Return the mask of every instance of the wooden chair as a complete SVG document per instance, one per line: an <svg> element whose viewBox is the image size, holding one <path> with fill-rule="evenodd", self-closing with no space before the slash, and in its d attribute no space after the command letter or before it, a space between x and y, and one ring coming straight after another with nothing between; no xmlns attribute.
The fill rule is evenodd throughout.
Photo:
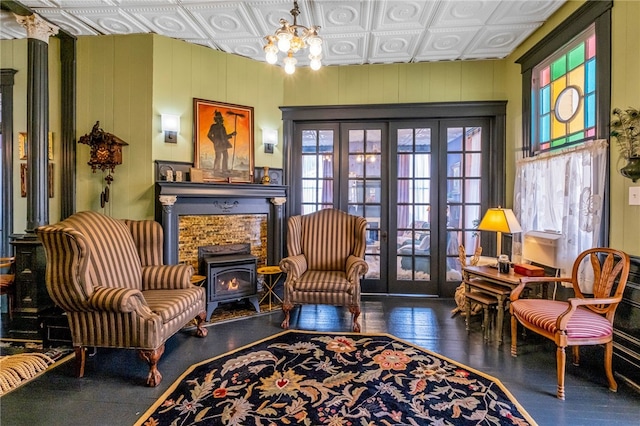
<svg viewBox="0 0 640 426"><path fill-rule="evenodd" d="M7 309L10 319L13 319L13 311L15 291L15 257L2 257L0 260L0 270L6 271L0 274L0 295L7 295Z"/></svg>
<svg viewBox="0 0 640 426"><path fill-rule="evenodd" d="M325 209L306 215L290 216L288 223L287 246L288 256L280 262L280 267L287 275L284 285L284 294L283 311L285 316L281 327L288 329L290 312L295 304L324 304L348 307L352 315L354 332L360 332L358 320L360 313L360 279L368 270L368 265L364 259L366 244L366 218L351 215L336 209Z"/></svg>
<svg viewBox="0 0 640 426"><path fill-rule="evenodd" d="M610 390L616 392L617 386L612 370L613 336L613 324L615 312L625 288L630 268L630 259L627 254L619 250L607 248L592 248L581 253L574 263L571 277L532 277L522 278L520 284L512 291L510 309L511 315L511 355L517 357L517 326L518 322L526 328L554 341L557 346L557 398L565 400L565 380L566 346L573 346L574 365L579 365L579 346L604 344L604 366ZM520 299L521 294L527 285L544 282L564 282L572 284L575 296L566 301L539 299ZM579 285L591 272L593 277L593 297L585 297Z"/></svg>

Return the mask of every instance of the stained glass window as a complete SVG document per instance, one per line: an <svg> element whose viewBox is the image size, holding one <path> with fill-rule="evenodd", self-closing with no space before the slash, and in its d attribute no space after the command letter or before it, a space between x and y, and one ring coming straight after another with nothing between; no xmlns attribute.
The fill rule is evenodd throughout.
<svg viewBox="0 0 640 426"><path fill-rule="evenodd" d="M532 80L531 137L535 151L540 152L563 147L594 138L596 134L596 43L595 27L593 25L533 69Z"/></svg>

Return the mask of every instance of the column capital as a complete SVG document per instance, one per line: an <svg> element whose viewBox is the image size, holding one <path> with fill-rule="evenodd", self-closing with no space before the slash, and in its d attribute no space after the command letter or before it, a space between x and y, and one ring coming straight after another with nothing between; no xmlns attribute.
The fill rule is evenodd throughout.
<svg viewBox="0 0 640 426"><path fill-rule="evenodd" d="M160 203L164 206L172 206L176 203L177 199L177 196L173 195L160 195L159 198Z"/></svg>
<svg viewBox="0 0 640 426"><path fill-rule="evenodd" d="M277 206L280 206L286 203L287 200L286 197L273 197L275 198L271 198L270 201L271 203Z"/></svg>
<svg viewBox="0 0 640 426"><path fill-rule="evenodd" d="M14 14L17 22L27 29L27 37L40 40L48 44L50 37L58 34L59 29L60 28L48 22L36 14L25 16Z"/></svg>

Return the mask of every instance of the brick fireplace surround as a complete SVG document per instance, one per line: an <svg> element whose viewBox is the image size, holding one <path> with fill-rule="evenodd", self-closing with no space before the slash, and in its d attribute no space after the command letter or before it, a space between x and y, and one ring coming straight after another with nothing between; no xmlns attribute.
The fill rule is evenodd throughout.
<svg viewBox="0 0 640 426"><path fill-rule="evenodd" d="M286 186L252 184L173 182L157 182L155 189L156 200L155 219L162 224L164 231L164 260L166 264L190 263L198 270L198 246L241 243L251 243L251 253L258 257L258 265L277 265L283 256L283 248L284 218L283 205L286 201L287 191Z"/></svg>

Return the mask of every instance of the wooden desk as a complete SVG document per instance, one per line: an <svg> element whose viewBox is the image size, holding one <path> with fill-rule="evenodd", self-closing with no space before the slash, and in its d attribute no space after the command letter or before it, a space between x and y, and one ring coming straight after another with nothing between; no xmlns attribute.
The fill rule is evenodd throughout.
<svg viewBox="0 0 640 426"><path fill-rule="evenodd" d="M488 266L467 266L462 268L463 274L463 281L465 285L465 292L478 291L495 297L498 301L497 308L497 327L501 327L498 335L499 343L502 343L503 337L503 330L505 303L508 299L512 290L520 283L520 279L525 275L516 274L512 270L507 274L499 272L497 268L493 268ZM466 303L466 322L467 330L469 329L470 303Z"/></svg>

